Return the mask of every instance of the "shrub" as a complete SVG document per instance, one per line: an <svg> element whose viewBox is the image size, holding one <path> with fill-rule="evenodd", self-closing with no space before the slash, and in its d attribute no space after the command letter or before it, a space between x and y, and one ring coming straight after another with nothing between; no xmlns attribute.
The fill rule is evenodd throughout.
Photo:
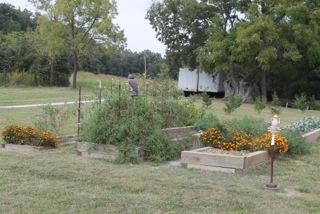
<svg viewBox="0 0 320 214"><path fill-rule="evenodd" d="M163 128L178 127L182 126L193 125L197 119L204 115L204 110L201 108L196 107L193 103L183 100L170 99L166 100L160 100L162 99L158 100L154 100L149 103L149 108L153 108L155 113L160 114L158 115L162 118L161 123L161 127Z"/></svg>
<svg viewBox="0 0 320 214"><path fill-rule="evenodd" d="M29 145L36 146L52 147L56 147L59 143L58 139L55 137L53 133L39 130L30 126L26 126L26 127L19 125L11 125L6 127L5 127L2 133L3 138L6 143L11 144Z"/></svg>
<svg viewBox="0 0 320 214"><path fill-rule="evenodd" d="M299 131L293 131L287 130L283 132L283 134L288 140L289 148L288 153L292 155L301 155L306 154L310 152L310 146L304 139Z"/></svg>
<svg viewBox="0 0 320 214"><path fill-rule="evenodd" d="M6 86L35 86L37 85L36 80L36 78L34 74L29 72L15 71L11 72L5 73L0 73L0 81L1 85Z"/></svg>
<svg viewBox="0 0 320 214"><path fill-rule="evenodd" d="M212 98L210 98L209 94L207 92L203 92L202 95L202 100L204 104L207 108L212 104Z"/></svg>
<svg viewBox="0 0 320 214"><path fill-rule="evenodd" d="M215 128L220 129L222 125L220 124L219 120L216 116L211 113L206 113L205 115L196 121L194 125L197 130L207 130L209 128Z"/></svg>
<svg viewBox="0 0 320 214"><path fill-rule="evenodd" d="M225 106L224 111L229 114L233 112L242 105L243 101L243 98L239 96L231 95L230 95L225 103Z"/></svg>
<svg viewBox="0 0 320 214"><path fill-rule="evenodd" d="M112 144L119 147L121 154L121 160L124 162L128 161L135 162L135 158L131 156L138 156L135 148L139 147L148 152L147 160L156 161L162 161L169 160L180 154L179 146L171 143L169 141L161 130L166 125L187 125L192 124L201 112L192 105L183 103L178 103L178 101L168 101L164 102L157 100L147 102L144 98L138 97L134 99L116 96L114 97L109 97L108 102L103 103L101 106L96 106L93 110L90 117L84 122L83 126L82 138L90 141L94 143L107 144ZM182 114L186 118L180 118ZM165 103L169 104L166 107Z"/></svg>
<svg viewBox="0 0 320 214"><path fill-rule="evenodd" d="M263 109L265 109L267 105L267 101L266 97L262 96L258 97L257 97L254 104L255 112L256 110L259 114L261 113Z"/></svg>
<svg viewBox="0 0 320 214"><path fill-rule="evenodd" d="M302 93L301 95L295 95L294 103L294 107L300 109L303 113L306 109L307 111L308 106L307 97L306 95Z"/></svg>
<svg viewBox="0 0 320 214"><path fill-rule="evenodd" d="M308 103L309 101L309 106L311 110L320 110L320 102L318 99L317 101L314 95L310 97L309 96L309 100Z"/></svg>
<svg viewBox="0 0 320 214"><path fill-rule="evenodd" d="M239 119L233 119L227 122L227 126L226 127L231 131L243 131L251 134L255 136L260 136L265 133L266 133L267 129L267 126L263 119L257 119L252 117L246 116L243 117Z"/></svg>
<svg viewBox="0 0 320 214"><path fill-rule="evenodd" d="M303 133L309 132L315 129L320 128L320 118L318 117L304 117L302 120L292 123L284 127L284 129L293 131L297 131Z"/></svg>
<svg viewBox="0 0 320 214"><path fill-rule="evenodd" d="M272 100L269 107L271 111L272 114L280 114L281 108L281 102L276 92L274 90L274 92L272 96Z"/></svg>

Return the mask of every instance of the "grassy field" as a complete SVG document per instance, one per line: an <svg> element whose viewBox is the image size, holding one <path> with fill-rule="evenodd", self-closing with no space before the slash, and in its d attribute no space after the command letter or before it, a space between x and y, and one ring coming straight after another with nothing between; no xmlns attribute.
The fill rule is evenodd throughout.
<svg viewBox="0 0 320 214"><path fill-rule="evenodd" d="M78 99L78 91L67 87L65 88L50 87L34 88L6 88L0 87L0 106L23 104L32 104L54 102L74 101ZM98 92L99 80L102 80L102 84L105 88L103 91L104 94L110 93L111 89L115 94L118 87L119 81L122 86L123 93L128 93L128 89L126 83L127 79L123 77L118 77L107 75L97 75L86 72L79 72L78 80L78 84L83 87L82 94L82 99L88 100L97 98ZM207 110L214 114L222 120L237 118L246 115L264 119L267 123L271 120L272 115L269 109L265 109L261 114L255 113L253 105L249 104L244 104L238 109L236 111L229 115L224 112L224 102L218 99L213 101L213 103ZM9 124L14 123L32 124L42 111L41 107L32 108L14 109L2 109L0 112L0 129ZM304 113L296 109L287 109L283 108L280 115L282 124L284 124L301 119L306 116L316 116L320 117L320 111L307 111ZM63 134L68 135L76 133L76 126L77 120L75 115L64 123L64 130ZM201 96L194 96L187 98L192 102L202 106ZM144 84L144 80L140 77L139 82L142 95L144 94L146 89L146 84ZM158 88L161 83L148 80L149 91L151 87ZM76 109L76 106L70 106L70 108ZM172 81L168 84L174 84Z"/></svg>
<svg viewBox="0 0 320 214"><path fill-rule="evenodd" d="M74 147L68 147L23 155L0 150L0 213L153 213L272 213L320 213L320 161L319 157L320 149L320 142L311 146L311 154L294 158L283 156L275 163L275 181L280 184L280 189L276 191L268 191L264 187L269 178L269 164L264 165L255 170L236 174L229 174L192 170L181 167L173 167L166 163L158 165L147 163L136 165L119 165L103 160L84 158L78 155ZM77 91L69 88L0 88L0 105L9 105L77 100ZM224 113L224 104L222 100L215 100L207 110L214 113L222 120L230 119L246 115L261 118L268 122L272 116L268 108L258 115L254 110L253 105L244 104L230 115ZM31 124L43 108L6 109L0 111L0 129L11 123ZM111 82L125 84L126 78L115 79L111 76L97 75L81 72L79 76L79 84L83 86L86 99L96 98L98 81L102 78L104 87L111 87ZM283 108L280 115L283 123L293 122L306 116L320 116L320 111L307 111L303 114L300 110ZM74 134L76 129L76 117L74 116L65 122L64 134ZM203 105L200 96L187 98L198 105Z"/></svg>
<svg viewBox="0 0 320 214"><path fill-rule="evenodd" d="M280 189L276 191L265 190L264 186L269 180L269 165L264 165L256 170L237 174L227 174L215 172L207 172L171 166L167 164L156 165L148 163L137 165L120 165L97 159L87 159L77 155L73 147L22 155L0 151L0 213L138 213L267 213L291 213L319 213L320 207L320 161L319 157L320 147L320 141L313 146L312 154L294 159L283 157L275 162L275 181L280 185Z"/></svg>
<svg viewBox="0 0 320 214"><path fill-rule="evenodd" d="M239 109L238 109L234 112L230 114L225 114L224 109L225 105L223 100L218 100L218 99L213 101L212 105L208 108L208 111L212 112L214 114L222 120L226 120L234 118L238 118L247 115L247 116L251 116L256 118L260 118L267 122L271 122L271 119L273 115L268 107L261 112L261 114L258 114L254 109L254 105L250 104L242 104ZM289 108L281 108L281 112L280 115L281 119L281 123L282 125L302 119L304 117L309 116L313 116L320 117L320 111L315 111L311 110L303 112L297 109ZM196 102L200 105L201 101L199 97Z"/></svg>

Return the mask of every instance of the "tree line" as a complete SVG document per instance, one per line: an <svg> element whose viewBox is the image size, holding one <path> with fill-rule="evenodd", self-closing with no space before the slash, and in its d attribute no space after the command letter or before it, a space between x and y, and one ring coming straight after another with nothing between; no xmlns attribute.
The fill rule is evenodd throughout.
<svg viewBox="0 0 320 214"><path fill-rule="evenodd" d="M131 73L144 73L145 67L145 60L149 76L156 75L160 72L160 66L163 62L161 55L147 50L140 52L132 52L126 48L126 40L122 30L112 22L117 13L116 6L114 1L81 0L77 1L67 0L58 0L54 2L45 0L30 0L36 8L35 14L25 9L25 10L16 9L11 4L0 3L0 80L8 81L4 78L16 73L30 74L34 80L33 85L65 86L69 85L69 79L71 74L73 74L72 86L76 87L77 74L79 70L84 70L96 73L104 73L125 76Z"/></svg>
<svg viewBox="0 0 320 214"><path fill-rule="evenodd" d="M320 99L320 1L316 0L203 0L164 0L154 2L148 11L147 17L157 34L157 38L167 45L167 60L178 67L185 66L202 69L212 73L219 71L224 71L231 77L230 82L236 76L250 85L257 86L259 94L263 96L270 96L275 91L283 98L293 98L295 94L304 93L310 96L314 95Z"/></svg>

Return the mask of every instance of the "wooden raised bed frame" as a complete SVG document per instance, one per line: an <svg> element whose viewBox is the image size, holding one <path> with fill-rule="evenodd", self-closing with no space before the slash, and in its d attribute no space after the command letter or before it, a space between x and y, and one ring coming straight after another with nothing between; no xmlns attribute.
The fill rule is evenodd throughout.
<svg viewBox="0 0 320 214"><path fill-rule="evenodd" d="M253 168L269 160L269 156L267 151L257 151L242 155L233 154L217 153L212 153L206 152L207 149L212 147L206 147L190 151L183 151L181 155L181 163L186 164L188 168L194 168L213 171L219 171L231 173L234 173L240 170L244 170L246 169Z"/></svg>

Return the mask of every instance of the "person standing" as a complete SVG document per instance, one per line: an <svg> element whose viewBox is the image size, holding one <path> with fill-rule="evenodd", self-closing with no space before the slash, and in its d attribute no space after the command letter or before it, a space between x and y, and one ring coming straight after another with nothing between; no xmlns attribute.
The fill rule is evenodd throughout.
<svg viewBox="0 0 320 214"><path fill-rule="evenodd" d="M130 93L131 97L139 96L138 95L138 84L134 76L135 75L129 74L128 77L128 82L130 89Z"/></svg>

